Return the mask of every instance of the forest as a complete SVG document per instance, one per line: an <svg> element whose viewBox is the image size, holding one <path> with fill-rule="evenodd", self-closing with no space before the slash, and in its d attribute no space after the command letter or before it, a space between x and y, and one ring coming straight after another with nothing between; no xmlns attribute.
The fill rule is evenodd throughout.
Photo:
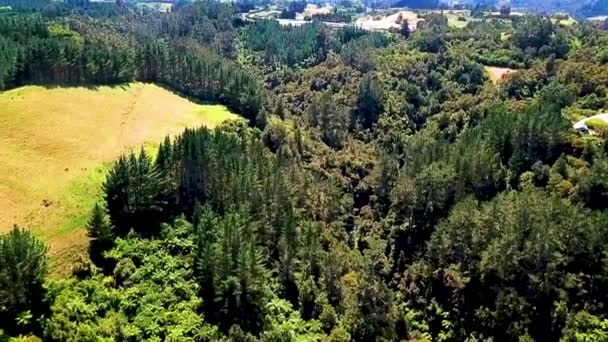
<svg viewBox="0 0 608 342"><path fill-rule="evenodd" d="M114 160L103 184L103 199L92 209L85 228L90 241L87 255L70 267L70 277L49 275L49 246L23 226L0 235L0 341L608 341L608 124L596 123L590 135L572 129L574 121L608 111L608 33L587 21L564 27L541 15L527 15L509 22L487 19L459 28L448 27L448 19L439 13L429 14L415 32L369 32L354 28L333 29L318 23L286 28L273 21L243 22L232 5L208 0L178 4L170 14L132 6L70 2L63 5L30 0L31 4L0 15L0 90L32 84L48 86L105 85L136 81L156 83L200 102L222 103L248 120L226 123L216 128L193 128L161 141L154 153L140 149ZM494 82L485 67L511 67L513 72Z"/></svg>

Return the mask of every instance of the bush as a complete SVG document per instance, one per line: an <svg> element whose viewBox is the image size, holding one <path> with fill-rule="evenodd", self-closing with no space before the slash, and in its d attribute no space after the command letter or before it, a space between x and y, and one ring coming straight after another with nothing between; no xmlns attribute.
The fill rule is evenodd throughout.
<svg viewBox="0 0 608 342"><path fill-rule="evenodd" d="M281 146L287 141L289 134L287 129L284 124L280 121L276 120L277 121L271 121L262 134L262 139L264 143L270 150L274 152L278 151Z"/></svg>

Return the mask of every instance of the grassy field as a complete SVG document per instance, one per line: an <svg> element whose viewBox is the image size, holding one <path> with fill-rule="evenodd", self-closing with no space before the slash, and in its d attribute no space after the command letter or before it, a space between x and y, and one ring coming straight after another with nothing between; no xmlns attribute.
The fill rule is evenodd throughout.
<svg viewBox="0 0 608 342"><path fill-rule="evenodd" d="M508 68L493 67L487 66L486 65L485 69L491 80L494 84L498 84L499 83L503 80L506 75L517 72L517 70Z"/></svg>
<svg viewBox="0 0 608 342"><path fill-rule="evenodd" d="M48 242L55 261L72 258L88 244L83 228L89 211L101 195L101 186L111 161L121 154L144 146L151 151L166 134L176 135L186 127L205 125L212 127L228 119L239 118L224 107L217 105L198 105L155 85L135 83L118 87L80 88L49 88L30 86L0 93L0 209L0 232L8 230L14 224L31 229Z"/></svg>
<svg viewBox="0 0 608 342"><path fill-rule="evenodd" d="M448 25L451 27L459 28L460 29L465 27L469 24L468 23L472 21L472 19L469 11L446 11L448 12L443 12L444 14L448 19Z"/></svg>
<svg viewBox="0 0 608 342"><path fill-rule="evenodd" d="M571 17L566 18L568 19L563 19L551 18L552 23L558 25L564 26L566 27L570 27L579 23L573 18Z"/></svg>

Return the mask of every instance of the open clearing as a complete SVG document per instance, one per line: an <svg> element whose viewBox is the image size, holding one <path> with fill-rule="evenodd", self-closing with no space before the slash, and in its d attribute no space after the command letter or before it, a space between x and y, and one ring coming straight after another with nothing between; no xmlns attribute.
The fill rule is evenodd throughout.
<svg viewBox="0 0 608 342"><path fill-rule="evenodd" d="M486 66L485 68L494 84L500 83L507 75L517 72L517 70L508 68L494 67Z"/></svg>
<svg viewBox="0 0 608 342"><path fill-rule="evenodd" d="M135 83L116 87L80 88L49 88L30 86L0 93L0 209L0 233L8 230L14 224L31 229L49 243L52 255L60 255L59 259L73 255L74 250L80 251L86 246L87 240L83 229L89 211L101 195L101 186L110 163L119 155L142 146L153 147L168 134L173 135L180 133L185 127L205 125L212 127L226 120L239 118L224 107L217 105L198 105L158 86L150 84Z"/></svg>
<svg viewBox="0 0 608 342"><path fill-rule="evenodd" d="M400 29L402 20L407 20L411 30L415 30L418 23L424 19L418 18L418 14L412 11L403 10L387 15L379 15L381 14L370 15L357 19L356 24L357 26L368 30L377 31L393 29Z"/></svg>

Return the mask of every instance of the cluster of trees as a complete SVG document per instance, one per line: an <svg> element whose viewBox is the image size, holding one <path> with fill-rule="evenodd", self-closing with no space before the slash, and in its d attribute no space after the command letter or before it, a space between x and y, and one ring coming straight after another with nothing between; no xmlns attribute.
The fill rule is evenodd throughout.
<svg viewBox="0 0 608 342"><path fill-rule="evenodd" d="M606 109L608 35L586 24L567 29L553 26L547 18L526 16L511 27L499 22L479 22L458 30L447 27L447 18L432 13L415 34L368 33L355 29L331 30L318 24L288 29L269 21L234 29L227 6L211 3L181 6L171 15L133 12L86 16L73 12L52 23L38 17L24 28L1 31L5 44L22 44L34 31L41 39L100 40L131 51L136 60L136 78L163 84L201 99L226 103L264 125L227 124L216 129L187 129L180 136L163 140L153 158L143 151L122 156L113 164L103 187L105 197L92 211L88 224L90 261L77 266L72 277L60 280L45 280L45 247L28 233L18 229L0 238L0 329L13 336L31 333L46 340L78 341L99 338L118 340L361 341L380 340L441 341L605 341L608 335L607 258L608 142L599 130L594 136L582 136L571 129L571 121ZM524 68L496 85L490 82L481 63L502 64L508 58Z"/></svg>
<svg viewBox="0 0 608 342"><path fill-rule="evenodd" d="M287 6L281 11L280 18L287 19L295 19L297 13L303 13L307 5L306 1L290 1Z"/></svg>
<svg viewBox="0 0 608 342"><path fill-rule="evenodd" d="M0 45L3 49L0 53L0 89L5 89L29 83L46 84L111 84L130 81L135 78L136 70L134 55L127 49L100 41L91 39L83 39L79 34L60 24L47 22L39 15L0 16Z"/></svg>
<svg viewBox="0 0 608 342"><path fill-rule="evenodd" d="M81 16L72 11L65 19L52 21L37 14L21 14L0 17L0 90L26 84L79 85L117 84L136 80L156 82L203 101L214 101L222 103L254 122L259 114L264 99L264 95L256 79L247 74L235 63L224 57L234 52L233 40L232 11L228 6L201 2L181 7L167 17L160 17L154 13L138 13L128 9L117 12L111 20L100 24L97 15L102 16L107 12L94 7L90 11L94 18ZM116 25L124 25L122 31L116 29Z"/></svg>
<svg viewBox="0 0 608 342"><path fill-rule="evenodd" d="M202 101L212 101L221 103L255 123L261 110L264 100L264 94L260 85L256 79L245 73L234 63L225 59L212 50L203 49L191 41L181 44L168 44L160 39L142 44L136 53L136 57L141 66L139 80L159 83Z"/></svg>
<svg viewBox="0 0 608 342"><path fill-rule="evenodd" d="M447 21L432 20L436 24L425 27L416 38L419 42L419 48L429 51L436 51L447 48L448 43L470 50L469 56L480 63L487 65L514 68L518 69L530 67L540 59L546 59L551 56L558 59L564 59L569 52L572 32L568 32L567 29L553 23L551 18L534 15L525 15L525 16L513 18L512 23L496 22L486 20L469 23L463 30L448 30Z"/></svg>
<svg viewBox="0 0 608 342"><path fill-rule="evenodd" d="M272 20L257 23L247 28L244 35L244 41L248 49L252 51L261 53L264 63L269 65L284 64L291 66L299 65L304 66L314 65L324 60L329 49L329 45L326 29L323 25L317 23L293 27L288 27L282 28L278 22Z"/></svg>

